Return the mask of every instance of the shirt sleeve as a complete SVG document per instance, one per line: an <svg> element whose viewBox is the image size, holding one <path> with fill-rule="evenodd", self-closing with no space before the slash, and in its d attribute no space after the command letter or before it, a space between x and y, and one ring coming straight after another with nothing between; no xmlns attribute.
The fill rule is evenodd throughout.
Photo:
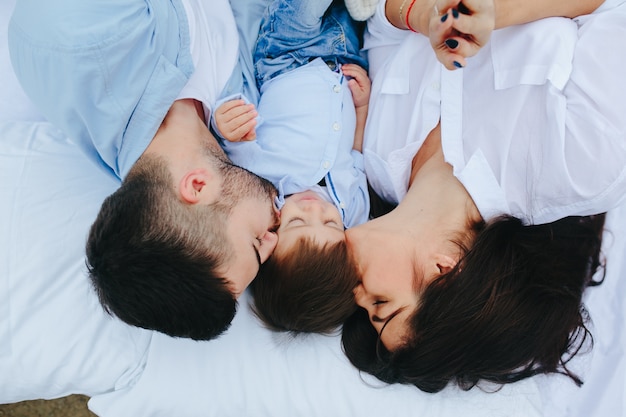
<svg viewBox="0 0 626 417"><path fill-rule="evenodd" d="M622 52L622 41L626 36L626 2L616 7L590 15L579 22L578 40L574 54L573 68L570 80L564 90L567 102L567 110L565 128L565 145L564 154L570 168L571 181L580 195L589 197L580 210L581 214L590 214L611 209L626 200L626 84L623 79L622 71L626 66L626 55Z"/></svg>
<svg viewBox="0 0 626 417"><path fill-rule="evenodd" d="M351 154L353 159L355 180L352 185L351 190L351 196L350 209L346 216L345 223L346 228L356 226L367 221L369 217L370 204L366 178L364 168L364 161L362 153L355 150L352 150Z"/></svg>

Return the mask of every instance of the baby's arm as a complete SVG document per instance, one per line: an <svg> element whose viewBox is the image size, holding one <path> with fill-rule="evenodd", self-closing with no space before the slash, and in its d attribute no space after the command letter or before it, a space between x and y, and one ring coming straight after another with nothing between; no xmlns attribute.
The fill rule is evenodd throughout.
<svg viewBox="0 0 626 417"><path fill-rule="evenodd" d="M225 102L215 112L214 117L215 125L220 135L225 139L232 142L249 141L256 139L256 133L255 128L257 123L256 118L258 114L253 104L246 104L244 100L240 99L236 99Z"/></svg>
<svg viewBox="0 0 626 417"><path fill-rule="evenodd" d="M342 64L342 71L344 75L353 78L348 81L348 85L351 91L356 113L356 125L353 149L361 152L362 150L365 124L367 117L371 86L371 82L365 69L355 64Z"/></svg>

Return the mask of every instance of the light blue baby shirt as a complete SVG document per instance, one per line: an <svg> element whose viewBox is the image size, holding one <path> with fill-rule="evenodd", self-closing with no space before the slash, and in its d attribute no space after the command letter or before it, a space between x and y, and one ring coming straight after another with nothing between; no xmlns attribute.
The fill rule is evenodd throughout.
<svg viewBox="0 0 626 417"><path fill-rule="evenodd" d="M320 58L308 64L282 74L263 84L258 110L262 121L257 127L257 140L249 142L224 142L225 151L233 162L273 182L279 190L281 197L308 190L324 179L329 196L341 214L345 228L365 222L369 214L369 200L362 153L352 150L356 123L355 110L350 90L343 74L332 71Z"/></svg>

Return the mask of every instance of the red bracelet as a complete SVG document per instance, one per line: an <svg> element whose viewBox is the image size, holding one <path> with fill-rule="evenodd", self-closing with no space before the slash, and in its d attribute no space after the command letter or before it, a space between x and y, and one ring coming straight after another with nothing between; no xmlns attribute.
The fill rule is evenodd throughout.
<svg viewBox="0 0 626 417"><path fill-rule="evenodd" d="M409 17L413 6L415 2L415 0L411 0L411 2L407 10L405 21L407 28L413 32L417 33L419 32L412 28L409 22Z"/></svg>

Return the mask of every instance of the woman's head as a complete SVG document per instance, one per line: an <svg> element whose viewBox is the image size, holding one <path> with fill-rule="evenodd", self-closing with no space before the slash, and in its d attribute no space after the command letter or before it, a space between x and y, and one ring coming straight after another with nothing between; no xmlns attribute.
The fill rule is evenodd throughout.
<svg viewBox="0 0 626 417"><path fill-rule="evenodd" d="M466 251L467 247L483 224L482 220L475 222L468 219L460 222L455 232L450 225L443 225L448 231L440 231L433 225L428 225L429 231L420 231L409 229L403 221L398 221L392 213L346 231L348 245L355 259L359 274L359 282L354 291L355 299L358 305L366 311L370 322L376 332L381 334L381 343L389 349L394 349L405 343L409 333L409 320L421 303L421 293L431 281L452 270Z"/></svg>
<svg viewBox="0 0 626 417"><path fill-rule="evenodd" d="M425 391L434 392L441 390L451 381L468 390L482 380L504 383L513 382L539 373L558 372L566 374L580 382L566 367L567 361L580 350L589 334L585 326L585 313L581 303L583 289L590 284L593 274L599 265L601 234L604 215L588 217L571 217L546 225L524 226L516 218L504 217L490 222L477 237L471 248L455 267L426 285L418 295L419 305L405 321L408 330L400 344L387 349L380 341L379 333L371 326L364 310L357 311L344 325L343 342L346 353L355 366L386 381L412 384Z"/></svg>

